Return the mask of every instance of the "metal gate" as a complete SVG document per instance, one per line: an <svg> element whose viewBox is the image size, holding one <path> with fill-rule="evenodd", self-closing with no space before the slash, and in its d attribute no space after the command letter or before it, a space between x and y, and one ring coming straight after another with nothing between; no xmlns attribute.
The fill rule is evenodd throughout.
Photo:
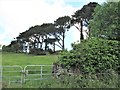
<svg viewBox="0 0 120 90"><path fill-rule="evenodd" d="M25 82L29 80L43 80L51 78L52 74L52 66L54 65L28 65L24 67L24 73L25 71L24 78L24 82Z"/></svg>
<svg viewBox="0 0 120 90"><path fill-rule="evenodd" d="M3 81L9 82L9 86L11 82L20 83L24 82L23 81L23 75L22 77L23 68L20 66L16 65L14 66L2 66L0 67L2 75L0 78L2 78L2 82Z"/></svg>
<svg viewBox="0 0 120 90"><path fill-rule="evenodd" d="M15 65L13 66L1 66L0 69L0 73L2 73L2 77L1 75L0 78L2 78L2 81L6 81L9 82L9 86L11 82L20 83L22 83L20 84L27 82L25 81L34 80L43 80L51 78L52 74L52 66L54 65L27 65L23 68L22 66Z"/></svg>
<svg viewBox="0 0 120 90"><path fill-rule="evenodd" d="M1 69L2 66L0 64L0 90L2 89L2 67Z"/></svg>

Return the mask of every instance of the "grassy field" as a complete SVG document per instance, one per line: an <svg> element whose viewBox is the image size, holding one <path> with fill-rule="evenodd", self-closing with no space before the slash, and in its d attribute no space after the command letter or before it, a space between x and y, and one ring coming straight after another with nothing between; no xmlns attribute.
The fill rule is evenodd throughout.
<svg viewBox="0 0 120 90"><path fill-rule="evenodd" d="M48 80L39 80L35 81L29 80L31 81L26 81L26 83L21 84L16 82L9 85L9 82L5 80L2 83L3 87L6 88L114 88L119 87L118 84L118 74L113 72L111 72L111 73L107 75L105 74L101 77L97 78L96 75L77 75L69 76L63 75L59 77L61 78L57 79L53 77L52 77ZM49 65L58 60L58 56L56 55L39 56L30 55L26 54L7 53L3 52L5 53L2 53L2 65L5 66L11 65L9 66L15 65L19 65L23 67L27 65L38 65L43 64L48 65L49 63ZM12 76L13 75L17 75L12 73L4 73L3 76L6 75ZM20 79L16 79L14 80L18 80ZM21 75L21 73L18 74Z"/></svg>
<svg viewBox="0 0 120 90"><path fill-rule="evenodd" d="M50 55L38 56L27 54L18 53L14 53L2 52L2 65L5 66L11 66L18 65L23 67L23 68L27 65L52 65L53 63L54 62L58 60L58 56L56 55ZM8 77L7 79L6 76L20 76L21 74L22 73L10 72L3 72L2 74L4 78L3 81L3 87L8 87L6 88L13 87L11 88L17 87L21 87L21 84L12 83L9 85L9 80L15 80L15 81L19 79L14 77L13 78L9 78L9 79L8 81ZM4 68L3 71L11 71L20 70L20 68ZM47 71L52 70L51 67L44 67L44 70L49 70ZM35 68L33 66L32 69L28 68L26 69L33 70L31 69L36 70L34 69L36 68L37 71L38 69L39 71L40 67L36 67ZM25 84L24 83L25 87L29 87L30 84L29 81L27 83L29 84ZM39 77L41 76L36 76ZM33 82L35 81L30 81ZM39 86L38 83L37 85ZM27 78L29 78L28 76ZM36 78L35 76L34 78Z"/></svg>
<svg viewBox="0 0 120 90"><path fill-rule="evenodd" d="M57 55L53 55L39 56L30 55L26 54L22 54L10 53L3 52L2 55L2 65L5 66L11 65L9 66L14 65L19 65L23 67L26 65L42 65L40 64L50 65L54 62L58 60L58 59Z"/></svg>

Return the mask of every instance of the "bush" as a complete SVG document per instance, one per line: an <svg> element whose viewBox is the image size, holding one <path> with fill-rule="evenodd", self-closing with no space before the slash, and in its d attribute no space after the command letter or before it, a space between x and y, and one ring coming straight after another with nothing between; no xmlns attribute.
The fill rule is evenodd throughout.
<svg viewBox="0 0 120 90"><path fill-rule="evenodd" d="M62 64L66 66L66 68L78 68L81 72L82 73L99 73L104 72L109 69L114 69L112 70L118 71L119 67L118 68L119 64L118 62L120 54L119 53L120 49L119 48L119 41L113 40L109 40L98 38L89 38L91 39L81 42L83 43L77 44L72 44L73 48L73 50L69 51L67 51L61 52L59 59L59 63Z"/></svg>
<svg viewBox="0 0 120 90"><path fill-rule="evenodd" d="M18 89L18 86L24 88L40 88L38 89L46 88L68 88L68 90L73 90L73 88L80 88L78 89L82 88L80 89L84 88L117 88L114 90L118 90L116 89L119 88L118 84L119 86L118 80L119 78L117 73L115 72L112 73L112 72L107 73L109 74L105 73L99 73L99 75L100 76L102 77L97 77L98 75L98 74L91 74L79 75L67 76L65 75L60 79L53 78L44 80L32 81L27 81L26 83L22 84L22 86L15 84L7 86L5 82L3 85L6 88L15 88L17 87ZM63 89L65 90L67 89ZM99 89L95 89L97 90Z"/></svg>

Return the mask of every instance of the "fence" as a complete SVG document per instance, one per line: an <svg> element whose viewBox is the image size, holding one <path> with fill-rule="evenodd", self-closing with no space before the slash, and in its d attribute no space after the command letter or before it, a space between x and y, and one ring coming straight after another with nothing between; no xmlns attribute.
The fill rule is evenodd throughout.
<svg viewBox="0 0 120 90"><path fill-rule="evenodd" d="M51 75L52 77L52 66L54 65L28 65L24 67L24 72L27 74L24 74L24 82L28 81L29 80L40 80L49 79L50 77Z"/></svg>
<svg viewBox="0 0 120 90"><path fill-rule="evenodd" d="M0 69L0 90L2 89L2 68L1 68ZM0 68L1 66L0 64Z"/></svg>
<svg viewBox="0 0 120 90"><path fill-rule="evenodd" d="M24 83L29 80L40 80L49 79L50 77L51 75L52 77L52 66L54 65L27 65L23 68L22 66L18 66L14 65L16 66L1 66L0 69L1 70L0 73L2 73L2 76L0 78L2 78L2 81L9 81L9 86L11 82L20 83L22 83L20 84Z"/></svg>
<svg viewBox="0 0 120 90"><path fill-rule="evenodd" d="M21 73L23 72L23 68L20 66L14 65L16 66L1 66L0 69L1 69L2 75L0 78L2 78L2 81L8 81L10 85L11 82L15 82L19 83L17 82L22 83L22 74Z"/></svg>

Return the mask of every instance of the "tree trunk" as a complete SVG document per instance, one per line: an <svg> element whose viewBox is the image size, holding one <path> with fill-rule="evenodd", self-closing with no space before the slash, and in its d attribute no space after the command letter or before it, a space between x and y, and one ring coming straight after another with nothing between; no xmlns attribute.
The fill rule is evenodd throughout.
<svg viewBox="0 0 120 90"><path fill-rule="evenodd" d="M81 18L80 25L81 23L80 34L80 40L83 40L84 39L83 32L83 20Z"/></svg>
<svg viewBox="0 0 120 90"><path fill-rule="evenodd" d="M55 52L55 41L53 44L53 52Z"/></svg>
<svg viewBox="0 0 120 90"><path fill-rule="evenodd" d="M63 51L65 47L64 43L65 35L65 30L63 33L63 38L62 42L63 46L62 45L62 49Z"/></svg>
<svg viewBox="0 0 120 90"><path fill-rule="evenodd" d="M46 41L45 43L45 52L47 49L47 43L49 42ZM46 35L46 39L47 40L47 37Z"/></svg>
<svg viewBox="0 0 120 90"><path fill-rule="evenodd" d="M37 42L37 50L39 47L39 42Z"/></svg>

